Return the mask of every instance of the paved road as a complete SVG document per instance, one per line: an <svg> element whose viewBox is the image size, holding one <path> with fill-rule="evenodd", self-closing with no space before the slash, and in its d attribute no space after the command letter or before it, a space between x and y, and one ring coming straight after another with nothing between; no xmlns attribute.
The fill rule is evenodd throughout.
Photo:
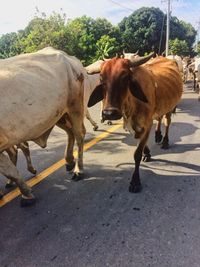
<svg viewBox="0 0 200 267"><path fill-rule="evenodd" d="M170 149L166 151L161 150L159 145L154 144L153 130L149 142L152 155L152 162L141 164L141 178L143 185L143 191L138 194L132 194L127 191L133 167L133 153L136 143L132 136L125 132L120 128L84 153L86 178L80 182L72 182L62 166L33 188L38 201L34 207L26 208L19 208L19 198L15 199L0 209L0 267L7 267L58 267L102 267L107 266L126 267L200 267L200 119L200 104L197 100L197 95L188 86L185 90L182 100L173 119L170 135ZM47 150L40 149L32 144L32 156L34 164L39 172L62 158L66 137L64 133L57 129L52 133ZM100 125L99 131L93 132L91 126L87 123L88 133L86 137L86 142L110 127L106 125ZM24 177L30 178L30 174L25 169L24 156L20 156L19 169ZM99 110L96 106L92 111L93 117L97 118ZM2 187L6 180L2 177L0 185Z"/></svg>

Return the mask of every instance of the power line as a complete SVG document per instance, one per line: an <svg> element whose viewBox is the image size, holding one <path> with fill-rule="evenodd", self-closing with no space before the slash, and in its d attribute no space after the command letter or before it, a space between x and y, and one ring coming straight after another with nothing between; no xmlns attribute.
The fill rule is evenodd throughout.
<svg viewBox="0 0 200 267"><path fill-rule="evenodd" d="M109 1L116 5L117 5L121 7L130 11L134 12L136 10L134 10L123 5L119 3L112 0L107 0Z"/></svg>

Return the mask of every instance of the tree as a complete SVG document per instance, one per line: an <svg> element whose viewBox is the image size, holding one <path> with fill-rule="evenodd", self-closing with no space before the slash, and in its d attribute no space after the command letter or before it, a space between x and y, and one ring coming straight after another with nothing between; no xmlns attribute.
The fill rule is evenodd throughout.
<svg viewBox="0 0 200 267"><path fill-rule="evenodd" d="M0 58L5 58L13 56L22 52L22 51L19 45L19 41L18 34L14 32L10 33L8 33L4 35L1 36L0 41Z"/></svg>
<svg viewBox="0 0 200 267"><path fill-rule="evenodd" d="M186 43L188 47L186 55L192 54L193 52L193 45L195 41L195 38L197 33L192 25L183 21L179 21L176 17L172 17L170 21L170 39L173 40L178 39L186 42Z"/></svg>
<svg viewBox="0 0 200 267"><path fill-rule="evenodd" d="M185 56L188 55L189 51L189 48L187 42L184 40L180 40L177 38L173 40L170 40L169 43L169 53L172 54L181 56Z"/></svg>
<svg viewBox="0 0 200 267"><path fill-rule="evenodd" d="M197 44L196 49L198 51L196 51L199 57L200 55L200 40Z"/></svg>
<svg viewBox="0 0 200 267"><path fill-rule="evenodd" d="M93 62L95 58L102 56L102 49L105 51L110 45L111 39L114 43L114 47L111 52L109 49L109 54L119 48L120 44L120 39L119 28L112 26L112 24L105 19L101 19L99 18L95 20L91 18L86 16L82 16L82 17L75 19L68 23L66 27L71 39L69 45L70 50L72 54L77 56L83 63L85 66ZM109 43L105 49L105 42ZM106 35L108 37L102 37ZM108 53L108 49L107 51L106 53Z"/></svg>
<svg viewBox="0 0 200 267"><path fill-rule="evenodd" d="M144 7L139 9L132 13L129 17L125 17L119 24L120 29L125 50L129 52L134 52L138 50L140 54L144 54L145 52L149 52L153 50L158 53L162 53L165 49L166 35L166 17L162 11L158 8L148 8ZM195 40L196 32L190 23L180 21L175 17L171 17L170 22L170 39L173 40L178 39L186 42L188 46L188 54L191 54L193 49L192 47Z"/></svg>
<svg viewBox="0 0 200 267"><path fill-rule="evenodd" d="M47 46L52 46L59 49L64 50L66 49L66 44L68 37L65 26L65 22L66 18L65 14L59 14L55 12L53 12L48 18L45 13L38 14L33 20L32 19L28 25L21 34L20 44L24 52L33 52L38 50ZM65 42L62 41L65 40Z"/></svg>
<svg viewBox="0 0 200 267"><path fill-rule="evenodd" d="M165 16L163 12L158 8L153 8L155 7L149 8L144 7L139 9L132 13L129 17L125 17L119 24L120 32L121 32L123 45L125 50L129 52L134 52L138 50L140 54L144 54L145 52L149 52L153 50L157 52L160 50L164 51L165 39L162 37L165 36L165 30L163 26Z"/></svg>
<svg viewBox="0 0 200 267"><path fill-rule="evenodd" d="M61 14L54 12L49 16L37 10L35 17L31 20L25 29L14 33L9 33L0 37L0 58L6 58L21 53L33 52L38 50L47 46L51 46L64 51L71 55L73 55L80 59L84 65L88 65L96 59L104 57L112 57L117 53L122 52L123 48L127 52L134 52L138 50L140 55L148 53L153 50L160 54L165 50L166 28L166 15L158 8L150 8L144 7L133 12L130 16L123 19L118 26L114 26L104 18L97 18L96 20L86 16L79 17L73 20L67 20L65 14ZM179 46L184 49L183 53L192 55L193 51L193 45L195 38L196 32L192 25L183 21L179 21L176 17L172 17L170 21L170 37L172 50L180 51Z"/></svg>
<svg viewBox="0 0 200 267"><path fill-rule="evenodd" d="M117 42L115 38L112 38L107 35L104 35L97 41L96 46L97 47L95 59L96 60L112 57L115 52L117 49Z"/></svg>

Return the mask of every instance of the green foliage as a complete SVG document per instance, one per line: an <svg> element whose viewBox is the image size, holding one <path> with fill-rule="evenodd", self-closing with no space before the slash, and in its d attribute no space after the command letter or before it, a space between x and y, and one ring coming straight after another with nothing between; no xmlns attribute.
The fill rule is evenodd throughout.
<svg viewBox="0 0 200 267"><path fill-rule="evenodd" d="M115 38L112 38L107 35L104 35L97 41L96 46L97 48L96 53L95 60L104 59L104 58L108 58L112 57L116 50L117 44L117 42Z"/></svg>
<svg viewBox="0 0 200 267"><path fill-rule="evenodd" d="M5 58L13 56L22 52L22 51L19 44L19 39L17 34L13 32L14 33L9 33L1 36L0 41L0 58Z"/></svg>
<svg viewBox="0 0 200 267"><path fill-rule="evenodd" d="M47 46L51 46L65 50L65 45L61 42L59 41L62 36L63 39L63 37L67 38L67 34L65 26L65 18L66 20L65 14L60 15L54 12L53 14L48 17L43 13L34 18L24 30L21 37L20 42L20 44L22 48L24 53L32 52L36 51Z"/></svg>
<svg viewBox="0 0 200 267"><path fill-rule="evenodd" d="M153 50L157 52L159 51L159 47L162 51L164 47L164 40L161 35L165 36L165 32L163 32L164 13L158 8L153 8L155 7L149 8L144 7L139 9L132 13L129 17L125 17L119 25L122 37L122 41L124 46L125 51L132 52L139 50L140 55L146 53L144 52L149 52Z"/></svg>
<svg viewBox="0 0 200 267"><path fill-rule="evenodd" d="M76 55L80 59L81 59L84 65L87 65L93 62L95 57L96 58L101 56L102 51L99 50L105 50L105 45L103 44L106 40L107 43L110 38L109 44L107 44L107 54L108 52L108 46L110 46L110 42L114 40L116 47L119 47L120 38L119 35L119 29L115 27L109 22L105 19L101 19L99 18L96 20L86 16L81 17L73 20L67 24L67 30L70 35L70 41L69 46L71 54ZM109 49L109 54L111 53L116 49ZM102 36L107 36L107 40Z"/></svg>
<svg viewBox="0 0 200 267"><path fill-rule="evenodd" d="M173 40L170 40L169 43L169 54L179 55L180 56L184 56L188 55L189 51L189 48L187 42L184 40L180 40L177 38Z"/></svg>
<svg viewBox="0 0 200 267"><path fill-rule="evenodd" d="M162 11L158 8L149 8L143 7L132 13L129 17L125 17L117 26L113 26L110 22L103 18L92 19L92 18L85 16L80 17L73 20L67 20L64 13L59 14L54 12L49 16L36 10L36 15L29 23L25 29L17 32L5 34L0 37L0 58L4 58L16 55L16 54L32 52L36 51L47 46L51 46L64 51L69 54L74 55L81 60L84 65L87 65L98 59L108 57L113 57L116 53L120 53L124 48L126 52L134 52L138 50L141 55L153 51L162 53L165 49L165 41L166 17ZM176 17L172 17L170 23L170 50L179 54L191 55L193 51L193 45L195 38L196 32L192 25L183 21L179 21Z"/></svg>
<svg viewBox="0 0 200 267"><path fill-rule="evenodd" d="M93 29L94 21L92 18L89 18L85 16L83 16L83 17L75 19L71 21L66 25L67 31L69 33L70 39L68 45L69 50L71 54L75 55L80 59L82 60L84 64L87 64L91 59L95 52L95 37L92 30Z"/></svg>
<svg viewBox="0 0 200 267"><path fill-rule="evenodd" d="M162 11L158 8L146 8L144 7L139 9L134 12L128 17L123 19L119 26L121 31L123 44L126 51L133 52L139 50L140 54L144 54L145 52L149 52L153 50L158 53L162 53L165 49L166 35L166 17ZM181 40L186 42L188 47L187 54L192 52L192 46L195 40L196 32L192 25L188 23L179 20L175 17L171 17L170 22L170 39L173 40L177 38Z"/></svg>
<svg viewBox="0 0 200 267"><path fill-rule="evenodd" d="M184 47L187 43L188 48L187 49L185 48L187 51L186 55L192 54L193 46L195 39L197 33L191 24L183 21L179 21L176 17L172 17L170 23L170 39L173 40L178 39L186 42L186 44L182 46ZM182 52L185 53L185 51Z"/></svg>
<svg viewBox="0 0 200 267"><path fill-rule="evenodd" d="M200 42L198 42L196 48L197 51L196 51L199 57L200 55Z"/></svg>

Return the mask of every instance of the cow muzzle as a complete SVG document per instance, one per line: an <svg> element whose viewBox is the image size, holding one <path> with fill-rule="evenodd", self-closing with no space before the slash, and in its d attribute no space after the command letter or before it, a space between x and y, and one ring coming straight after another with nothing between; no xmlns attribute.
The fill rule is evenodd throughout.
<svg viewBox="0 0 200 267"><path fill-rule="evenodd" d="M108 109L104 109L102 112L102 116L104 120L118 120L122 118L122 114L120 110L116 108L106 108Z"/></svg>

